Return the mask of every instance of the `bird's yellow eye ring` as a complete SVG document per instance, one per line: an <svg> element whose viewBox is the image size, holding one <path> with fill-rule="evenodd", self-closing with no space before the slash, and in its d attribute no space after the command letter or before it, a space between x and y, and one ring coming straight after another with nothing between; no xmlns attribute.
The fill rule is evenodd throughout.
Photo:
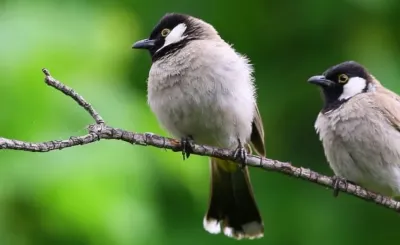
<svg viewBox="0 0 400 245"><path fill-rule="evenodd" d="M338 82L342 84L344 84L348 82L349 78L346 74L340 74L338 77Z"/></svg>
<svg viewBox="0 0 400 245"><path fill-rule="evenodd" d="M162 30L161 33L162 36L165 37L170 33L170 29L166 28Z"/></svg>

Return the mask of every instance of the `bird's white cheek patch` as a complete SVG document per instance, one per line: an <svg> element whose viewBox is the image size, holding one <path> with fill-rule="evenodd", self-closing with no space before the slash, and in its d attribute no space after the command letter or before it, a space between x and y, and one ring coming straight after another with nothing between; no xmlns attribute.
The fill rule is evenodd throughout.
<svg viewBox="0 0 400 245"><path fill-rule="evenodd" d="M187 36L183 36L184 33L187 28L186 24L182 23L180 24L179 24L174 28L172 30L165 39L165 43L164 44L158 51L171 44L176 43L180 41L186 37Z"/></svg>
<svg viewBox="0 0 400 245"><path fill-rule="evenodd" d="M346 99L348 99L354 96L355 95L360 93L365 89L366 85L366 80L362 78L358 77L352 77L354 78L350 78L348 82L343 86L343 91L340 97L339 96L339 100Z"/></svg>

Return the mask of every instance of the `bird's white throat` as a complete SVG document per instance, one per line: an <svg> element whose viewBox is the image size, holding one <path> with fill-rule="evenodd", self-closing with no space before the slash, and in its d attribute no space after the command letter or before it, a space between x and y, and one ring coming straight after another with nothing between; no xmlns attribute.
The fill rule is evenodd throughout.
<svg viewBox="0 0 400 245"><path fill-rule="evenodd" d="M178 24L175 28L174 27L165 39L165 43L164 44L161 48L157 50L157 52L164 48L165 47L171 44L176 43L184 39L186 36L183 35L186 29L187 29L187 25L183 23L180 23L182 24Z"/></svg>
<svg viewBox="0 0 400 245"><path fill-rule="evenodd" d="M359 77L353 77L349 79L349 80L343 87L343 91L339 98L339 100L345 100L350 98L360 93L365 89L367 81L363 78Z"/></svg>

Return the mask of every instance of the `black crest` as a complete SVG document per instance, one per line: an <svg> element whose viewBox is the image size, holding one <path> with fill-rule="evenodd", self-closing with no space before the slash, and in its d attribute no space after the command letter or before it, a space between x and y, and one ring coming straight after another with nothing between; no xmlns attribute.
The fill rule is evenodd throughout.
<svg viewBox="0 0 400 245"><path fill-rule="evenodd" d="M338 75L342 74L346 74L350 77L359 77L364 78L368 83L370 79L369 72L362 65L354 61L347 61L342 63L341 63L330 68L326 70L323 74L326 78L332 81L337 82Z"/></svg>

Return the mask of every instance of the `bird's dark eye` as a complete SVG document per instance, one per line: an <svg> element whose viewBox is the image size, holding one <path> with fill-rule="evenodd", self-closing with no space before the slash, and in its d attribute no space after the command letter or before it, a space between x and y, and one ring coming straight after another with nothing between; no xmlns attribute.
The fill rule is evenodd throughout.
<svg viewBox="0 0 400 245"><path fill-rule="evenodd" d="M348 82L349 78L346 74L340 74L338 77L338 82L342 84L344 84Z"/></svg>
<svg viewBox="0 0 400 245"><path fill-rule="evenodd" d="M162 30L161 33L162 36L165 37L169 34L171 30L167 28L166 28Z"/></svg>

